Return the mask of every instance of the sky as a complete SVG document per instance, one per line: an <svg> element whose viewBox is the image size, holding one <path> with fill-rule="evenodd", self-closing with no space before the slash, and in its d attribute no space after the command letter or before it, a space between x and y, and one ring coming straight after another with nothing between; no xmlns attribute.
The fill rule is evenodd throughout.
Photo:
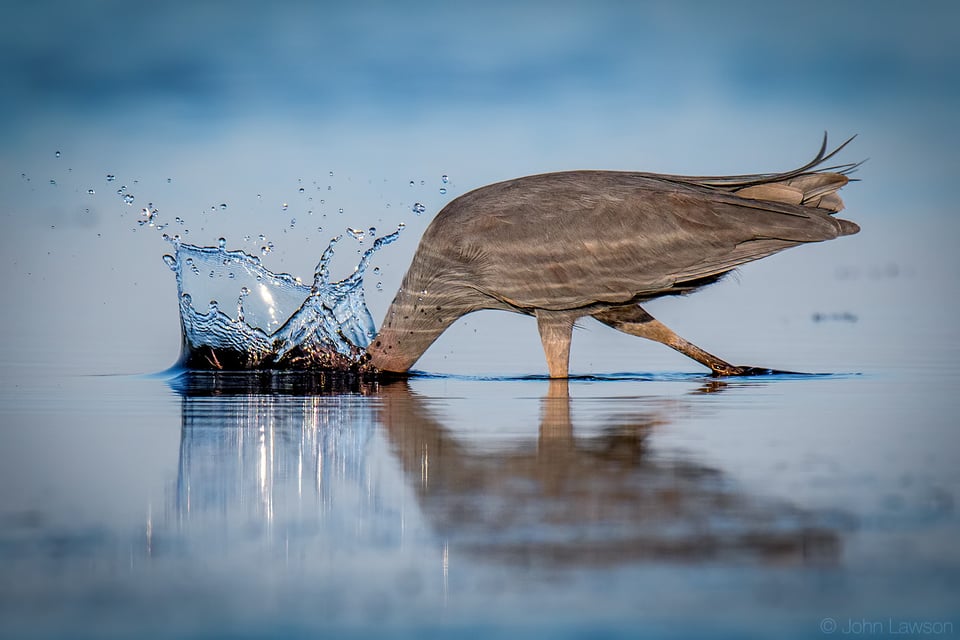
<svg viewBox="0 0 960 640"><path fill-rule="evenodd" d="M602 168L697 174L786 170L812 157L826 129L835 143L857 134L842 161L869 159L844 193L849 215L865 229L858 237L771 259L771 268L745 268L741 285L762 296L777 295L776 281L791 277L810 305L841 305L847 293L810 284L845 267L869 272L892 264L920 275L910 286L940 288L960 270L949 240L957 230L952 184L958 169L956 113L960 113L960 54L953 31L960 13L953 2L829 2L784 3L632 2L427 3L23 1L3 3L0 24L0 212L5 298L18 302L0 324L15 360L34 358L22 345L44 343L44 351L109 372L158 370L174 361L179 345L174 279L159 257L170 249L155 230L137 225L140 209L153 203L169 232L189 230L187 241L210 245L225 236L230 246L258 252L262 233L276 248L263 259L273 269L308 276L328 238L349 226L386 232L406 223L401 241L383 250L379 263L383 291L368 290L368 302L378 323L427 223L449 198L484 184L525 174L573 168ZM543 367L526 325L485 315L459 325L426 364L434 368L482 368L483 350L469 345L519 331L512 367L529 372ZM355 249L341 246L340 270L356 263ZM690 304L691 318L718 300L705 295L705 302ZM115 192L122 187L137 199L127 206ZM589 365L574 347L575 367ZM427 209L422 216L411 211L417 201Z"/></svg>

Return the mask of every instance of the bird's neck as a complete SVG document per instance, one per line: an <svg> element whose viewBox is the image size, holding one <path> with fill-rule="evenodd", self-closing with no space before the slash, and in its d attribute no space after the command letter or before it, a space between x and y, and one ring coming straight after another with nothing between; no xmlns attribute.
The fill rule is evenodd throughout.
<svg viewBox="0 0 960 640"><path fill-rule="evenodd" d="M371 364L380 370L394 372L406 372L446 328L462 314L462 310L452 309L447 298L440 292L433 293L428 289L411 289L406 281L389 307L379 331L367 350L371 357Z"/></svg>

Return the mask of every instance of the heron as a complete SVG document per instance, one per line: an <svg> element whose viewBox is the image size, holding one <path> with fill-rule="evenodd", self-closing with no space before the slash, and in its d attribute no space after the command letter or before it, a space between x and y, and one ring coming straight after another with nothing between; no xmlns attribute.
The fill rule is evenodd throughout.
<svg viewBox="0 0 960 640"><path fill-rule="evenodd" d="M853 137L828 153L826 134L818 152L809 163L787 172L720 176L686 176L624 171L578 170L526 176L481 187L450 201L429 224L379 330L367 350L371 365L384 372L406 373L432 344L458 318L481 309L503 310L535 317L551 379L568 377L572 330L577 321L588 316L622 332L662 343L708 367L715 376L756 375L770 370L732 365L681 337L642 308L645 302L664 296L688 294L722 279L738 266L804 243L820 242L859 232L858 224L833 216L844 208L838 193L860 162L824 167Z"/></svg>

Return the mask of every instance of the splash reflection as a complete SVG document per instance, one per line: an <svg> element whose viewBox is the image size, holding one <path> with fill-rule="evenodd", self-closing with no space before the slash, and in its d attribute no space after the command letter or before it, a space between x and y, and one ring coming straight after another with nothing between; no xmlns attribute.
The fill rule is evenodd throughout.
<svg viewBox="0 0 960 640"><path fill-rule="evenodd" d="M331 378L323 374L193 372L177 379L173 386L182 396L182 425L175 507L179 524L190 530L222 527L224 534L236 528L248 536L280 537L285 543L321 526L327 534L351 530L349 519L336 517L349 506L357 507L371 500L366 451L374 432L375 417L365 397L373 388L353 378Z"/></svg>

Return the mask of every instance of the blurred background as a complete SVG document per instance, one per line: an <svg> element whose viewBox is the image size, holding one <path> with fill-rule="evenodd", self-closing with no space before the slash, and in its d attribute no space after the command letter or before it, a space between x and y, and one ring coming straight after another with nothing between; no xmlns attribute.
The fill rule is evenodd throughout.
<svg viewBox="0 0 960 640"><path fill-rule="evenodd" d="M760 2L405 2L78 2L7 1L0 10L0 232L5 310L0 321L8 365L42 360L95 373L153 372L170 366L179 352L175 279L160 257L171 250L163 233L206 246L225 236L228 246L261 255L267 267L308 278L328 239L350 228L366 230L363 244L347 236L340 246L334 276L348 274L370 242L370 226L378 236L407 224L400 241L381 251L367 280L367 299L378 325L429 220L453 197L487 183L531 173L583 168L714 174L788 170L813 156L826 129L834 144L859 134L837 161L869 160L843 192L848 216L864 227L860 235L819 246L800 248L742 269L740 275L692 298L659 302L650 310L692 341L746 364L870 371L876 341L904 344L883 356L907 357L917 332L949 341L954 323L957 220L953 183L959 167L960 55L953 31L960 13L953 2L806 2L800 5ZM525 318L486 312L463 319L432 348L417 368L456 373L536 373L545 371L534 323ZM667 351L588 322L574 339L573 371L693 370L698 367Z"/></svg>

